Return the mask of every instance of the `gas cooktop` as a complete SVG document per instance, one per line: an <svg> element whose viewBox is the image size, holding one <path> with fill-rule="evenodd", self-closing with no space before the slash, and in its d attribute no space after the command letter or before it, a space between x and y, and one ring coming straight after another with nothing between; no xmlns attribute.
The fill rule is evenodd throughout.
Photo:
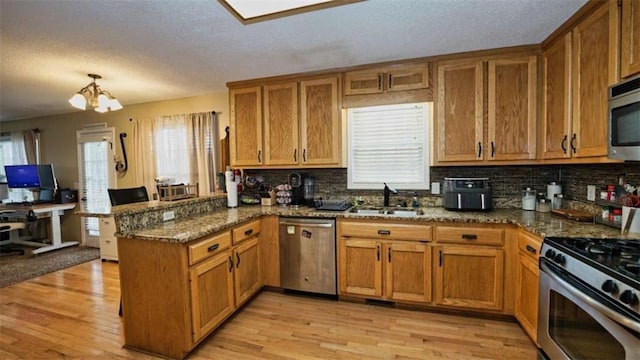
<svg viewBox="0 0 640 360"><path fill-rule="evenodd" d="M640 239L613 239L591 238L580 238L546 237L545 242L549 243L586 263L596 267L603 268L612 275L625 277L638 284L640 283Z"/></svg>

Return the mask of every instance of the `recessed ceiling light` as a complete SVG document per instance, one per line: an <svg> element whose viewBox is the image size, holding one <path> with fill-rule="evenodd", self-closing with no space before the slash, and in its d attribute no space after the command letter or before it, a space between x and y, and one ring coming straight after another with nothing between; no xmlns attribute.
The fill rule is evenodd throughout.
<svg viewBox="0 0 640 360"><path fill-rule="evenodd" d="M282 17L315 10L358 2L364 0L280 0L276 1L264 0L218 0L242 22L246 24Z"/></svg>

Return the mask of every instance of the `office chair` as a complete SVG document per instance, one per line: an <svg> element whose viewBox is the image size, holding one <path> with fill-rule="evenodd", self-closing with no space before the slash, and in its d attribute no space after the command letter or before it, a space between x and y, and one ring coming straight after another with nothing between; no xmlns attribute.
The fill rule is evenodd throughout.
<svg viewBox="0 0 640 360"><path fill-rule="evenodd" d="M144 202L149 201L148 193L147 192L146 187L143 186L134 188L112 189L108 189L109 198L112 206L119 205L134 203L139 202Z"/></svg>
<svg viewBox="0 0 640 360"><path fill-rule="evenodd" d="M149 201L148 193L147 192L146 187L142 186L134 188L112 189L108 189L109 198L112 206L134 203L139 202L144 202ZM119 312L119 316L122 316L123 312L122 303L122 299L120 299Z"/></svg>

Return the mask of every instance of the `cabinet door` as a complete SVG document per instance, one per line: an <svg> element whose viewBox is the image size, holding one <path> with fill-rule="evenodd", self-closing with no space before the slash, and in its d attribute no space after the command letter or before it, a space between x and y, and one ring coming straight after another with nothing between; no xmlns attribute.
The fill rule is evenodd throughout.
<svg viewBox="0 0 640 360"><path fill-rule="evenodd" d="M253 87L244 89L234 89L230 91L230 109L231 113L230 122L230 160L232 166L260 165L263 164L262 143L262 100L260 87Z"/></svg>
<svg viewBox="0 0 640 360"><path fill-rule="evenodd" d="M610 11L609 4L605 4L576 26L573 33L573 75L573 96L572 101L573 117L572 121L573 133L570 142L574 157L582 157L605 156L607 152L608 120L608 86L616 82L616 55L615 31L611 31L610 26L615 22L615 9L614 14Z"/></svg>
<svg viewBox="0 0 640 360"><path fill-rule="evenodd" d="M345 73L344 90L345 95L356 95L382 93L383 91L383 82L384 72L377 70L365 70L361 71L354 71Z"/></svg>
<svg viewBox="0 0 640 360"><path fill-rule="evenodd" d="M115 221L113 217L106 218L99 218L99 229L100 237L99 241L100 251L100 256L102 260L109 260L118 261L117 239L114 235L116 231Z"/></svg>
<svg viewBox="0 0 640 360"><path fill-rule="evenodd" d="M466 62L440 64L437 68L437 116L436 120L437 154L438 161L474 161L483 159L483 66L481 61Z"/></svg>
<svg viewBox="0 0 640 360"><path fill-rule="evenodd" d="M542 53L543 69L543 124L541 142L543 159L558 159L572 157L568 147L571 135L571 104L570 100L571 88L571 32L558 40Z"/></svg>
<svg viewBox="0 0 640 360"><path fill-rule="evenodd" d="M262 287L262 283L261 264L259 250L259 238L256 237L244 242L234 250L235 272L235 301L236 307L239 307Z"/></svg>
<svg viewBox="0 0 640 360"><path fill-rule="evenodd" d="M492 60L488 62L488 147L487 151L489 160L512 160L535 159L536 155L537 93L537 56L528 56L519 58Z"/></svg>
<svg viewBox="0 0 640 360"><path fill-rule="evenodd" d="M444 246L435 248L434 260L438 265L435 269L435 304L474 309L501 310L503 305L504 258L502 249L484 248L476 246Z"/></svg>
<svg viewBox="0 0 640 360"><path fill-rule="evenodd" d="M426 64L421 66L411 67L390 70L386 73L387 91L403 91L408 90L428 88L429 87L428 68Z"/></svg>
<svg viewBox="0 0 640 360"><path fill-rule="evenodd" d="M373 240L362 240L342 239L340 242L339 265L339 288L341 294L365 295L371 297L382 297L382 261L381 263L382 251L381 244Z"/></svg>
<svg viewBox="0 0 640 360"><path fill-rule="evenodd" d="M294 165L299 163L298 144L298 89L297 82L266 86L264 88L264 163L267 165Z"/></svg>
<svg viewBox="0 0 640 360"><path fill-rule="evenodd" d="M306 165L339 165L341 156L340 118L338 108L338 76L321 79L304 81L300 81L301 91L301 116L300 120L301 134L301 164Z"/></svg>
<svg viewBox="0 0 640 360"><path fill-rule="evenodd" d="M233 264L231 257L231 251L226 251L191 268L189 273L190 279L191 303L191 318L193 329L193 341L194 343L214 329L234 311Z"/></svg>
<svg viewBox="0 0 640 360"><path fill-rule="evenodd" d="M636 0L622 0L621 15L622 22L621 27L621 64L620 77L625 78L640 72L640 3Z"/></svg>
<svg viewBox="0 0 640 360"><path fill-rule="evenodd" d="M385 245L386 260L385 273L385 297L390 300L422 302L431 302L431 247L427 245L418 243L405 243L393 243Z"/></svg>
<svg viewBox="0 0 640 360"><path fill-rule="evenodd" d="M528 255L523 254L519 254L519 264L517 274L514 315L518 320L525 331L534 342L537 342L538 301L539 275L538 264L534 261L530 259Z"/></svg>

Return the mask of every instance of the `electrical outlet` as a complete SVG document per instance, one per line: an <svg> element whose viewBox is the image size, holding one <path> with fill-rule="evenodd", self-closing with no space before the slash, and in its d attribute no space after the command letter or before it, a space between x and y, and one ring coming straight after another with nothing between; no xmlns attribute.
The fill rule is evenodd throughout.
<svg viewBox="0 0 640 360"><path fill-rule="evenodd" d="M431 194L435 195L440 194L440 183L438 182L432 182L431 185Z"/></svg>
<svg viewBox="0 0 640 360"><path fill-rule="evenodd" d="M587 188L587 200L591 201L595 201L596 197L596 186L594 185L588 185Z"/></svg>
<svg viewBox="0 0 640 360"><path fill-rule="evenodd" d="M163 217L163 221L167 221L175 219L175 212L173 211L165 211L167 212L163 212L162 219Z"/></svg>

